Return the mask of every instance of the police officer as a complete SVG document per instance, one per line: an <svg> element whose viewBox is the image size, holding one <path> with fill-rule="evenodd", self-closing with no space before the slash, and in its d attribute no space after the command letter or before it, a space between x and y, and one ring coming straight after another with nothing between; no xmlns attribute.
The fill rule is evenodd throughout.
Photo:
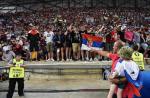
<svg viewBox="0 0 150 98"><path fill-rule="evenodd" d="M142 53L138 52L139 48L139 47L137 44L133 45L133 49L134 51L132 55L133 62L134 60L139 67L142 72L145 68L144 67L144 58Z"/></svg>
<svg viewBox="0 0 150 98"><path fill-rule="evenodd" d="M24 96L24 66L25 68L24 61L20 58L22 57L21 54L16 54L16 57L7 64L10 66L9 77L9 87L7 95L7 98L12 98L13 96L13 94L15 89L16 81L18 84L18 93L20 97L23 96Z"/></svg>

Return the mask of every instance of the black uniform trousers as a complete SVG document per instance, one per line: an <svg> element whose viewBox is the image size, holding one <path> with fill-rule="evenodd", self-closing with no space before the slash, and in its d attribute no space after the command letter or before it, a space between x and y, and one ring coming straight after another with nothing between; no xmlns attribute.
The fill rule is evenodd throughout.
<svg viewBox="0 0 150 98"><path fill-rule="evenodd" d="M20 96L24 96L24 78L10 78L9 81L9 87L7 95L7 98L12 98L13 96L13 94L15 89L16 81L18 84L18 95Z"/></svg>

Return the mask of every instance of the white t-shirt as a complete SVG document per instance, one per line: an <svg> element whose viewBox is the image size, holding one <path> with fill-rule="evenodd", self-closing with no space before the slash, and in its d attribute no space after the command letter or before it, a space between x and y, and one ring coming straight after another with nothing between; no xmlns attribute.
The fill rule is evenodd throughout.
<svg viewBox="0 0 150 98"><path fill-rule="evenodd" d="M137 64L133 61L132 60L126 61L125 60L120 63L119 61L116 65L115 71L117 71L118 75L121 76L125 76L124 70L128 73L133 80L136 80L139 74L139 68Z"/></svg>
<svg viewBox="0 0 150 98"><path fill-rule="evenodd" d="M122 63L118 61L116 65L115 70L118 74L118 76L125 76L123 64Z"/></svg>
<svg viewBox="0 0 150 98"><path fill-rule="evenodd" d="M11 49L12 48L8 45L3 47L3 51L6 52L6 51Z"/></svg>
<svg viewBox="0 0 150 98"><path fill-rule="evenodd" d="M47 42L45 43L53 42L54 32L50 31L50 32L45 31L44 34L45 38L46 37L45 41Z"/></svg>

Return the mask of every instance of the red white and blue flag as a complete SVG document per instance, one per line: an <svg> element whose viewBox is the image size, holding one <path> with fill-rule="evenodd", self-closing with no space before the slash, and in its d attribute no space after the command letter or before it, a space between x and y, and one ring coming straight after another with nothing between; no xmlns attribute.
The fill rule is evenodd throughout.
<svg viewBox="0 0 150 98"><path fill-rule="evenodd" d="M123 64L124 68L124 70L125 76L128 82L130 83L128 83L129 85L127 86L130 86L130 91L132 91L132 94L131 92L129 97L128 95L128 98L150 98L150 93L149 95L150 87L150 71L138 71L139 67L138 69L138 64L136 67L136 63L132 61L128 62L130 61L122 63L120 64ZM129 91L127 92L129 93Z"/></svg>
<svg viewBox="0 0 150 98"><path fill-rule="evenodd" d="M131 79L130 75L125 71L125 75L130 84L130 88L131 88L133 94L131 94L133 95L127 98L150 98L150 92L149 94L150 88L150 71L144 71L140 72L137 79L135 80Z"/></svg>
<svg viewBox="0 0 150 98"><path fill-rule="evenodd" d="M84 50L91 50L89 49L93 48L97 50L100 50L104 45L103 38L99 36L92 35L88 34L82 34L82 45L81 49Z"/></svg>

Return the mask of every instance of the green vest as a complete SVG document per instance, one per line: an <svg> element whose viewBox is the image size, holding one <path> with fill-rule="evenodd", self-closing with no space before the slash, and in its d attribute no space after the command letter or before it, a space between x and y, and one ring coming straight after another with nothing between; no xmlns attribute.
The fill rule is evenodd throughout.
<svg viewBox="0 0 150 98"><path fill-rule="evenodd" d="M132 57L133 61L135 61L137 65L139 65L140 70L144 70L145 69L144 66L144 61L143 54L136 51L134 53L133 51Z"/></svg>
<svg viewBox="0 0 150 98"><path fill-rule="evenodd" d="M11 67L9 73L9 78L24 78L24 73L25 75L24 71L25 72L24 70L25 69L19 66L23 65L24 61L22 60L18 61L20 62L16 61L16 59L13 59L13 64L15 64L15 67Z"/></svg>
<svg viewBox="0 0 150 98"><path fill-rule="evenodd" d="M13 64L17 64L14 66L18 67L16 66L21 67L19 66L23 65L24 61L21 59L18 63L18 61L15 60L17 59L13 59Z"/></svg>

